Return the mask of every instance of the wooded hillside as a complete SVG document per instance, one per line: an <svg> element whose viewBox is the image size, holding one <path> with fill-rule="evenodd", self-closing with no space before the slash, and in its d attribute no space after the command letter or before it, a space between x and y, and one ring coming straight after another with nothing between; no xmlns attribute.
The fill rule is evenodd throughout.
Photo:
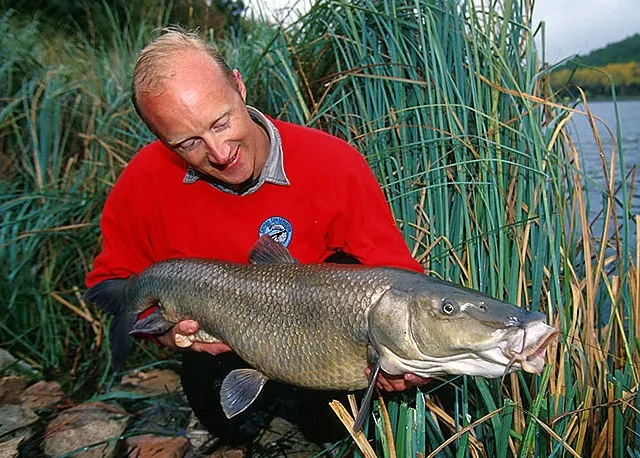
<svg viewBox="0 0 640 458"><path fill-rule="evenodd" d="M583 56L579 56L551 74L551 84L557 90L566 91L568 95L577 95L576 86L580 87L590 96L612 96L612 86L615 86L615 96L631 96L640 95L640 34L636 34L619 42L608 45Z"/></svg>

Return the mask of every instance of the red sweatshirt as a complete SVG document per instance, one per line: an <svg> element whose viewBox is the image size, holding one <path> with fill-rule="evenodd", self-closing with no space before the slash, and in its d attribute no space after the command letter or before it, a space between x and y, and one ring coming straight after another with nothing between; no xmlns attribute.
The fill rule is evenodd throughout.
<svg viewBox="0 0 640 458"><path fill-rule="evenodd" d="M189 184L183 182L188 166L184 160L157 141L143 147L127 166L117 181L106 202L101 219L103 247L85 281L88 287L110 278L123 278L139 272L151 264L168 258L185 257L198 257L246 263L250 249L263 231L285 230L284 238L292 255L302 263L321 262L336 251L344 251L367 265L400 267L422 272L422 268L411 256L401 234L396 226L386 201L372 172L359 152L343 141L320 131L280 121L273 120L282 140L284 167L290 186L267 183L251 194L240 196L222 192L202 180Z"/></svg>

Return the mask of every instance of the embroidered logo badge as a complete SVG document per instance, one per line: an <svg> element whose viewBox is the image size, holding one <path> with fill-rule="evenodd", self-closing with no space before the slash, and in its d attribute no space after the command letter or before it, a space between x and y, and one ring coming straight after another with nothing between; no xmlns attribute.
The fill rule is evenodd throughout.
<svg viewBox="0 0 640 458"><path fill-rule="evenodd" d="M267 233L270 236L276 241L287 247L291 241L292 235L292 226L290 222L284 218L277 216L268 217L260 226L259 231L259 237Z"/></svg>

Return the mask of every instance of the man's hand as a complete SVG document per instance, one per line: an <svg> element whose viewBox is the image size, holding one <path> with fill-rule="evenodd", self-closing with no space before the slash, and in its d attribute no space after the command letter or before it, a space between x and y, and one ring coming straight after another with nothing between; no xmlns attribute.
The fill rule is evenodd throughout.
<svg viewBox="0 0 640 458"><path fill-rule="evenodd" d="M199 325L198 321L186 320L178 323L170 330L155 339L161 344L169 348L180 349L188 348L190 350L200 352L206 352L214 356L221 353L233 351L228 345L222 342L210 343L194 341L192 336L198 331Z"/></svg>
<svg viewBox="0 0 640 458"><path fill-rule="evenodd" d="M390 392L395 391L403 391L410 387L424 385L431 379L429 378L423 378L411 373L406 373L402 375L393 375L387 374L382 371L380 371L376 381L376 386L378 389ZM367 367L366 372L368 378L371 370L371 369Z"/></svg>

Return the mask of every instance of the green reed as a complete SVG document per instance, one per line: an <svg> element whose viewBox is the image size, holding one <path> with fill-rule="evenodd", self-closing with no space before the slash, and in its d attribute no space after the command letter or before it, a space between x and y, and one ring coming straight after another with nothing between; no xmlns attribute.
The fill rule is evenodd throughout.
<svg viewBox="0 0 640 458"><path fill-rule="evenodd" d="M0 143L3 147L0 207L0 263L3 319L0 328L2 346L14 352L41 370L45 376L58 376L69 381L71 389L92 392L107 373L108 353L105 348L102 317L81 300L84 278L99 247L98 217L106 194L126 162L140 145L151 137L128 104L129 76L133 60L151 26L139 30L131 25L138 35L129 34L126 41L113 41L122 48L93 48L88 40L72 40L57 49L57 58L51 63L51 54L38 35L38 25L36 20L25 29L7 12L0 23L10 31L8 45L27 58L6 61L3 70L4 91ZM51 37L52 46L59 43L57 37Z"/></svg>
<svg viewBox="0 0 640 458"><path fill-rule="evenodd" d="M320 0L305 16L285 27L256 20L217 43L232 65L243 71L251 102L271 115L321 128L347 139L366 156L379 179L408 245L429 274L457 282L531 309L542 310L560 331L559 340L550 346L547 369L539 376L516 373L501 381L467 377L437 380L415 392L386 398L393 438L386 437L384 416L379 406L373 410L369 433L380 456L428 456L436 451L438 456L639 456L640 424L637 419L639 296L637 217L629 214L634 176L624 176L624 150L602 151L606 183L601 185L602 202L589 202L585 188L596 186L583 171L580 152L565 129L573 116L586 116L593 120L593 134L620 136L613 125L611 133L587 112L557 104L547 82L548 70L540 65L528 1L513 0L483 3L469 0L351 1ZM129 105L129 77L136 53L167 16L165 11L153 11L142 21L125 22L111 16L114 35L97 47L86 37L56 47L55 59L37 37L38 24L17 24L9 13L0 20L4 43L13 51L0 69L4 84L0 113L0 144L5 153L0 160L0 292L0 343L47 374L65 378L80 398L103 384L109 371L102 315L80 299L84 278L99 247L98 217L107 192L136 149L152 138ZM136 362L157 360L159 352L141 344ZM603 204L598 227L589 218L590 206Z"/></svg>
<svg viewBox="0 0 640 458"><path fill-rule="evenodd" d="M624 177L623 150L603 151L603 168L609 181L602 187L604 229L594 234L585 188L594 185L582 169L582 158L565 129L571 117L590 114L556 104L547 84L548 70L540 66L528 2L414 1L321 1L292 28L274 31L274 39L252 84L263 89L274 77L284 85L297 75L279 104L267 106L267 111L300 121L326 129L349 140L365 154L377 174L404 235L428 273L463 284L531 309L544 311L562 335L549 351L549 367L540 377L512 374L503 388L497 380L459 378L442 387L428 388L430 395L452 401L447 405L427 402L427 416L415 416L406 400L391 405L392 419L398 456L419 452L409 447L415 431L425 429L429 451L453 436L456 441L438 451L441 456L544 456L569 455L618 456L636 448L637 329L634 319L638 303L637 256L631 257L637 224L629 213L629 188L634 176ZM609 134L594 123L594 136ZM382 440L380 453L391 453ZM408 417L418 421L407 429ZM285 52L277 43L289 44Z"/></svg>

